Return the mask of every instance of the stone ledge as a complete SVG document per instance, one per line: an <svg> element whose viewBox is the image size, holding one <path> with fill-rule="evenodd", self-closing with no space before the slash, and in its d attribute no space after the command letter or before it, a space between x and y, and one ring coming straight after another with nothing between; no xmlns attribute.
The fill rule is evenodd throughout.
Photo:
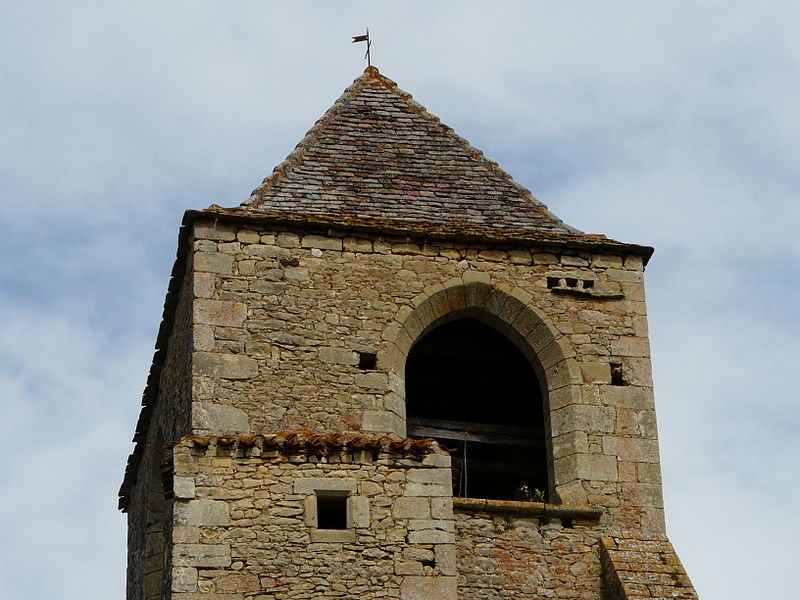
<svg viewBox="0 0 800 600"><path fill-rule="evenodd" d="M488 499L465 498L455 497L453 501L453 511L472 512L484 512L498 514L511 514L569 519L577 519L589 521L597 521L603 515L603 510L581 505L557 505L545 503Z"/></svg>

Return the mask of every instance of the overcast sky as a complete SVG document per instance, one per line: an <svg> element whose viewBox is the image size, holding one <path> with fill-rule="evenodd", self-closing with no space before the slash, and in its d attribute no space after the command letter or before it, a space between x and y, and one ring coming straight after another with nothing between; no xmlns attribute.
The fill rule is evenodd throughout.
<svg viewBox="0 0 800 600"><path fill-rule="evenodd" d="M0 423L0 597L71 600L124 597L126 519L116 511L116 499L152 354L182 211L216 205L235 206L242 202L364 68L363 46L348 42L368 25L373 37L373 63L422 104L499 163L566 222L585 231L657 248L646 275L669 533L703 600L795 599L799 587L800 465L797 340L800 336L800 210L797 199L800 182L800 3L402 1L227 2L0 2L0 396L3 419Z"/></svg>

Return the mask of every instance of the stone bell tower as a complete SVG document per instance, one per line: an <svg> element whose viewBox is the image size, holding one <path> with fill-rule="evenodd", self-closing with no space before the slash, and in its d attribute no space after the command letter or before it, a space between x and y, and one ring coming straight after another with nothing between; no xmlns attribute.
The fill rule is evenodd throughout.
<svg viewBox="0 0 800 600"><path fill-rule="evenodd" d="M371 66L348 88L291 153L240 207L186 211L149 379L119 502L129 524L128 600L223 600L577 598L591 600L697 598L665 533L642 271L653 249L580 232L562 222L525 189Z"/></svg>

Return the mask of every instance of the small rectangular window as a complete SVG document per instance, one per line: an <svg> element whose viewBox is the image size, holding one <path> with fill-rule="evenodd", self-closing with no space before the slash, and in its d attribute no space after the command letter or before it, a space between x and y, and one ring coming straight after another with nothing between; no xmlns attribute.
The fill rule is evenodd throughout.
<svg viewBox="0 0 800 600"><path fill-rule="evenodd" d="M358 365L361 370L375 370L376 367L377 357L375 353L359 352L359 363Z"/></svg>
<svg viewBox="0 0 800 600"><path fill-rule="evenodd" d="M319 492L316 497L317 503L317 529L329 529L340 530L347 529L347 515L348 495L319 494Z"/></svg>

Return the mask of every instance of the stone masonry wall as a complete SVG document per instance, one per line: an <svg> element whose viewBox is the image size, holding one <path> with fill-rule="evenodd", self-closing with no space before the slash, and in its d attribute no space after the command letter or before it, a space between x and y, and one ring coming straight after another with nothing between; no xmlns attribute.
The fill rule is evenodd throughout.
<svg viewBox="0 0 800 600"><path fill-rule="evenodd" d="M169 587L169 557L163 555L169 546L168 541L171 537L171 515L164 504L160 463L167 455L164 445L189 433L191 408L191 359L192 337L192 278L189 272L183 279L167 349L156 398L135 486L132 491L128 511L128 553L127 600L144 600L160 597L160 591Z"/></svg>
<svg viewBox="0 0 800 600"><path fill-rule="evenodd" d="M195 432L268 432L305 427L325 431L404 433L404 393L402 376L390 376L390 348L400 322L415 314L417 299L431 289L444 289L454 281L481 280L492 290L515 290L547 323L560 347L568 350L569 381L549 398L550 463L563 501L601 505L610 512L609 527L663 531L663 511L641 261L640 257L516 246L436 241L324 231L312 233L251 223L244 225L212 220L196 223L192 249L194 312L193 396L192 427ZM359 351L378 354L375 370L359 370Z"/></svg>
<svg viewBox="0 0 800 600"><path fill-rule="evenodd" d="M601 576L597 528L584 526L564 527L560 519L519 517L486 513L473 513L456 511L456 533L459 598L463 600L538 600L542 598L564 598L584 600L598 600L601 596Z"/></svg>
<svg viewBox="0 0 800 600"><path fill-rule="evenodd" d="M449 486L450 458L440 452L423 456L404 456L390 452L348 449L319 456L309 452L272 449L212 437L209 441L186 439L174 448L174 512L172 600L295 600L329 598L383 598L455 600L455 556L453 512ZM348 529L318 529L315 513L316 494L334 490L348 493Z"/></svg>

